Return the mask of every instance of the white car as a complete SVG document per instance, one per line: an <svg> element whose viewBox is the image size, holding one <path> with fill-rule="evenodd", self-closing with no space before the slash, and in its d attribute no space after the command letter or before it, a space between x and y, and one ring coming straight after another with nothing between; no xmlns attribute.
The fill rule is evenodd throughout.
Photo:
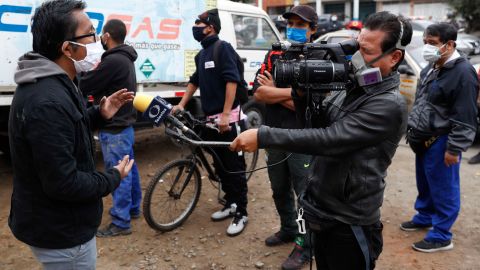
<svg viewBox="0 0 480 270"><path fill-rule="evenodd" d="M401 82L399 87L401 94L405 97L408 109L410 111L414 101L418 82L421 70L428 64L422 57L423 39L423 31L413 31L412 35L412 39L409 45L407 46L404 60L398 68L400 75ZM316 40L314 42L326 41L327 43L340 42L352 38L357 38L359 32L350 30L339 30L341 31L331 32L320 37ZM478 73L480 69L480 64L473 65Z"/></svg>

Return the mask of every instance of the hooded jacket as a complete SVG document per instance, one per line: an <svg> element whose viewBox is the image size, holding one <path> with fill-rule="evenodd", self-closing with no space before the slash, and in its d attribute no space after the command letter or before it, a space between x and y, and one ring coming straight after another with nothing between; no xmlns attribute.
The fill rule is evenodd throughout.
<svg viewBox="0 0 480 270"><path fill-rule="evenodd" d="M408 126L424 134L428 137L448 134L447 151L453 154L459 154L467 150L475 138L477 125L477 111L476 102L478 90L478 78L474 69L467 59L460 57L444 64L443 68L432 70L431 64L424 68L421 73L421 81L417 90L414 104L408 119Z"/></svg>
<svg viewBox="0 0 480 270"><path fill-rule="evenodd" d="M347 224L362 225L371 225L380 220L380 206L382 205L386 173L406 126L407 115L405 101L398 91L399 81L399 74L395 73L377 84L355 89L347 94L343 91L335 92L325 99L323 103L323 123L312 123L314 128L308 129L281 129L262 126L258 131L258 139L259 147L264 148L280 149L293 152L314 155L309 170L306 189L300 200L300 204L304 209L306 216L333 219ZM305 119L305 114L306 103L305 98L294 97L298 119Z"/></svg>
<svg viewBox="0 0 480 270"><path fill-rule="evenodd" d="M103 210L102 198L114 190L120 184L120 175L117 169L110 169L104 173L95 171L93 139L89 128L101 124L101 116L98 107L92 107L87 111L81 94L65 72L55 63L37 53L27 53L19 59L15 80L18 85L12 102L9 120L9 136L14 176L9 225L16 238L29 245L42 248L57 249L70 248L86 242L93 238L100 223Z"/></svg>
<svg viewBox="0 0 480 270"><path fill-rule="evenodd" d="M100 64L95 69L82 75L79 81L79 87L84 95L93 95L95 104L98 104L103 96L108 96L121 89L125 88L129 91L136 93L136 76L134 63L138 55L134 48L124 44L122 44L103 53ZM102 129L107 131L118 132L135 123L136 119L136 111L131 102L124 105Z"/></svg>

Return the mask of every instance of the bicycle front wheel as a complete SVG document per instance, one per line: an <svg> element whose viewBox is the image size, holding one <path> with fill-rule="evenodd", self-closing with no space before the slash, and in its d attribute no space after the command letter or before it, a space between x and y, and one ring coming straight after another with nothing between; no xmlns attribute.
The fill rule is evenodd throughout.
<svg viewBox="0 0 480 270"><path fill-rule="evenodd" d="M189 160L178 160L167 164L153 177L146 190L143 205L144 217L150 227L156 230L163 232L170 231L178 227L187 219L194 209L199 199L201 188L201 179L200 174L194 161Z"/></svg>

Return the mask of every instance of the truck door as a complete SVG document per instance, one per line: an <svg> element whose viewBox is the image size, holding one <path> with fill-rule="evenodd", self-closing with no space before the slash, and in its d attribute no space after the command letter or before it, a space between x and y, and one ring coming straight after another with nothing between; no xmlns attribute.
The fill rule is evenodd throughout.
<svg viewBox="0 0 480 270"><path fill-rule="evenodd" d="M251 86L253 83L256 71L259 69L264 60L264 58L273 43L280 41L278 32L274 27L270 20L261 15L256 15L237 13L230 13L230 14L233 25L235 43L237 52L244 61L245 69L244 77L247 82Z"/></svg>

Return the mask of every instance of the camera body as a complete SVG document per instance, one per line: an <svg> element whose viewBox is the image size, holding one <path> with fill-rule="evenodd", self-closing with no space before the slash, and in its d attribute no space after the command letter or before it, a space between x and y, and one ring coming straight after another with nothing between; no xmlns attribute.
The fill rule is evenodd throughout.
<svg viewBox="0 0 480 270"><path fill-rule="evenodd" d="M281 84L287 84L298 90L320 92L340 91L349 88L353 83L352 69L349 57L357 51L359 46L356 40L347 40L340 43L308 43L302 44L296 43L292 44L288 42L275 43L271 46L273 51L279 51L283 52L275 63L273 74L276 83Z"/></svg>

